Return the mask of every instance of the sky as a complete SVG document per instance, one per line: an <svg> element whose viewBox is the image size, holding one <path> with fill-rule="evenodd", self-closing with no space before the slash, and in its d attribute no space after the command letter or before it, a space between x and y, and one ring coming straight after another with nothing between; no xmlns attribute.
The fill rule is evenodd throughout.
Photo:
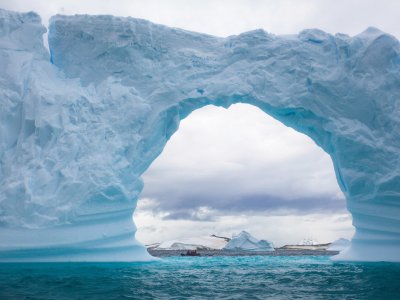
<svg viewBox="0 0 400 300"><path fill-rule="evenodd" d="M236 104L227 109L219 107L209 106L197 110L181 122L180 127L167 144L163 152L153 163L143 177L145 185L134 219L139 229L137 235L138 239L148 244L162 240L168 240L182 237L215 234L229 237L234 233L246 230L257 237L273 241L276 246L296 243L305 238L312 238L321 242L329 242L341 237L350 238L353 233L350 216L346 209L344 196L338 186L330 157L309 138L282 124L255 107L247 104Z"/></svg>
<svg viewBox="0 0 400 300"><path fill-rule="evenodd" d="M206 107L194 112L182 122L180 128L171 139L163 152L144 175L145 186L134 217L138 229L137 238L144 243L148 243L187 236L219 234L228 236L245 228L258 238L271 240L277 245L296 242L304 238L313 238L321 242L328 242L340 237L350 238L353 233L351 218L345 207L345 200L337 184L330 158L307 137L288 128L253 107L245 105L235 105L227 110L214 107ZM53 14L108 14L141 18L157 23L218 36L228 36L259 28L275 34L295 34L306 28L318 28L333 34L339 32L354 36L371 25L400 38L400 1L344 0L200 0L148 0L144 1L128 0L99 1L89 0L0 0L0 8L21 11L35 11L40 14L45 25Z"/></svg>
<svg viewBox="0 0 400 300"><path fill-rule="evenodd" d="M121 16L129 16L147 19L156 23L219 36L235 35L245 31L261 28L269 32L277 34L290 34L297 33L306 28L318 28L330 33L342 32L351 35L358 34L370 26L375 26L400 38L399 14L400 8L400 1L396 0L271 0L152 0L50 0L0 0L0 7L7 9L19 11L35 11L39 13L46 25L50 16L57 14L109 14Z"/></svg>

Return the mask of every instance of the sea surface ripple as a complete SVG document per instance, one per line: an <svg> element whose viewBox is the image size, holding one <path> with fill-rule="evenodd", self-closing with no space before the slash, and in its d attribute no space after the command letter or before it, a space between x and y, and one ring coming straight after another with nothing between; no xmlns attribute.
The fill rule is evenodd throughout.
<svg viewBox="0 0 400 300"><path fill-rule="evenodd" d="M284 257L280 256L250 256L234 257L170 257L147 263L58 263L0 264L0 299L400 299L400 263L340 263L332 262L329 257L295 256Z"/></svg>

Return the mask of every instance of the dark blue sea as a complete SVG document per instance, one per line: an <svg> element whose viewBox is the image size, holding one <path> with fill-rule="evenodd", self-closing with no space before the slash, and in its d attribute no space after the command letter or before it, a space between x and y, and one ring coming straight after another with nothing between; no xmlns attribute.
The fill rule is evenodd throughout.
<svg viewBox="0 0 400 300"><path fill-rule="evenodd" d="M242 257L170 257L147 263L76 263L8 264L0 264L0 299L400 299L400 264L390 263L335 263L325 256L318 257L306 256L247 256Z"/></svg>

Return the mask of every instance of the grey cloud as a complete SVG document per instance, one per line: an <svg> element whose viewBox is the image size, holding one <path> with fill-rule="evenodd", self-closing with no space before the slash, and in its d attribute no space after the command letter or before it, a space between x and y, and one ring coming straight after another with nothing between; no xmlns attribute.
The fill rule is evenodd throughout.
<svg viewBox="0 0 400 300"><path fill-rule="evenodd" d="M330 158L307 137L284 126L257 109L248 105L235 105L228 110L212 107L206 107L193 113L189 118L182 121L179 131L173 136L160 156L143 176L145 185L142 197L156 199L157 207L152 209L160 213L168 213L165 218L195 220L208 219L203 215L197 213L199 208L206 207L213 211L213 218L225 213L258 212L266 213L271 212L288 211L303 214L314 212L345 212L345 201L336 181Z"/></svg>
<svg viewBox="0 0 400 300"><path fill-rule="evenodd" d="M200 213L196 208L190 209L186 209L178 208L175 210L170 211L172 212L168 212L161 218L164 220L187 220L204 222L205 221L209 222L210 221L216 221L217 217L215 213L211 212L207 213L208 214Z"/></svg>
<svg viewBox="0 0 400 300"><path fill-rule="evenodd" d="M183 197L170 197L175 201L168 201L165 196L157 199L157 206L152 209L159 213L168 213L163 219L183 219L203 221L209 221L219 216L226 214L281 214L290 213L299 215L313 213L341 213L346 212L344 200L339 198L302 198L286 199L271 195L241 195L235 198L220 198L217 196L206 196L186 195ZM207 215L202 215L197 211L206 206L210 211Z"/></svg>

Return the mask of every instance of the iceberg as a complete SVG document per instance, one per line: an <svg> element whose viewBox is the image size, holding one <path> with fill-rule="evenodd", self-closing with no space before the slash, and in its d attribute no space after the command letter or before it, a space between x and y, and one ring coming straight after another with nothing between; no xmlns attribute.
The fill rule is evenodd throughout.
<svg viewBox="0 0 400 300"><path fill-rule="evenodd" d="M243 231L236 235L233 235L231 240L227 243L223 250L248 251L274 251L274 247L272 243L266 240L259 240L253 237L251 234L246 231Z"/></svg>
<svg viewBox="0 0 400 300"><path fill-rule="evenodd" d="M220 250L224 248L228 242L229 238L220 237L213 235L209 236L191 237L173 240L165 241L153 248L157 250Z"/></svg>
<svg viewBox="0 0 400 300"><path fill-rule="evenodd" d="M400 47L397 39L373 27L353 37L342 34L331 35L316 29L302 31L298 34L281 36L257 30L223 38L172 28L133 18L81 15L52 17L49 26L49 51L44 47L43 36L46 30L35 12L22 13L0 10L0 261L134 261L151 259L141 244L136 241L132 215L143 186L141 175L162 151L172 134L178 130L179 122L193 111L206 105L228 107L235 103L247 103L257 107L286 125L308 136L332 158L338 183L346 198L356 231L350 246L335 258L340 260L400 261Z"/></svg>

